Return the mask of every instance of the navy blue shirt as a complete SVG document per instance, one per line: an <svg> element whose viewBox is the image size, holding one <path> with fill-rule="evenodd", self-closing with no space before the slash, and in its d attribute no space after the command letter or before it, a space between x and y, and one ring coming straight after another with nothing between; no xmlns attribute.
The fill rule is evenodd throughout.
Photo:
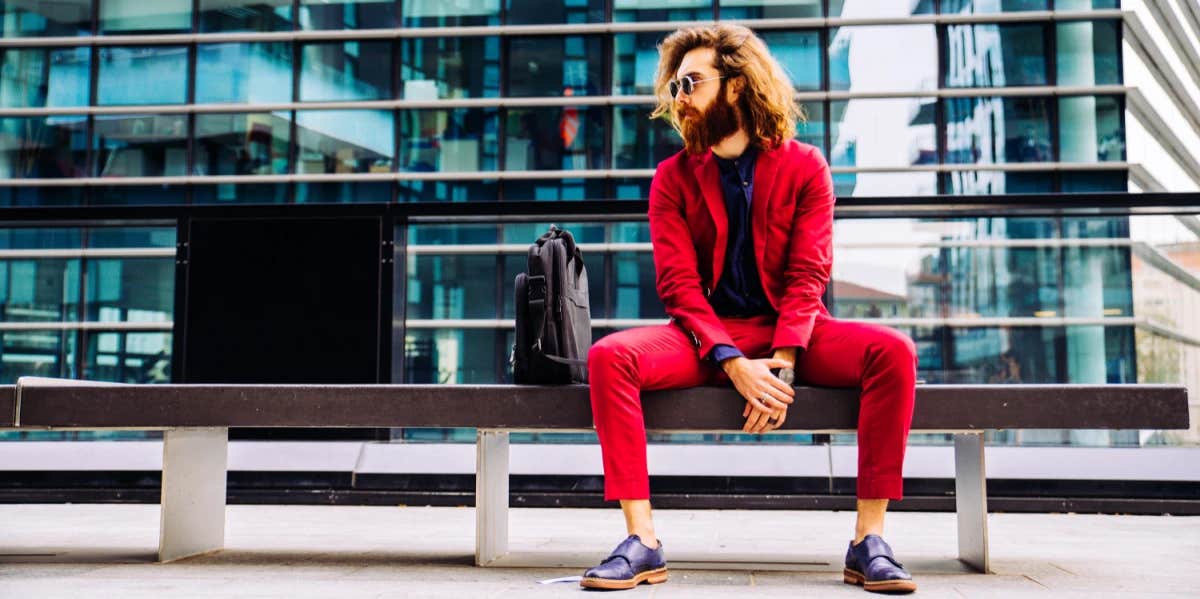
<svg viewBox="0 0 1200 599"><path fill-rule="evenodd" d="M751 207L754 171L758 150L753 146L749 146L739 158L725 159L714 155L719 171L728 220L728 237L722 277L708 299L716 314L723 317L747 317L773 313L773 309L764 293L756 264L751 223ZM718 344L711 350L710 357L717 362L744 354L732 345Z"/></svg>

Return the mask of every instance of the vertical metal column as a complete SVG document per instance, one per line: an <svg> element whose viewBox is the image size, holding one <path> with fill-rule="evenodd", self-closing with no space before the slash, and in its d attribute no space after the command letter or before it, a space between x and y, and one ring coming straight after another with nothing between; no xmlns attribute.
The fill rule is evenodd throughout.
<svg viewBox="0 0 1200 599"><path fill-rule="evenodd" d="M477 474L475 494L476 520L476 566L489 566L507 553L508 531L509 465L509 434L504 431L480 428L477 432Z"/></svg>
<svg viewBox="0 0 1200 599"><path fill-rule="evenodd" d="M954 434L956 473L955 483L956 493L956 506L958 530L959 560L983 573L990 572L988 549L986 478L983 432Z"/></svg>
<svg viewBox="0 0 1200 599"><path fill-rule="evenodd" d="M182 428L167 430L164 435L162 478L159 561L164 562L223 549L225 523L228 428Z"/></svg>

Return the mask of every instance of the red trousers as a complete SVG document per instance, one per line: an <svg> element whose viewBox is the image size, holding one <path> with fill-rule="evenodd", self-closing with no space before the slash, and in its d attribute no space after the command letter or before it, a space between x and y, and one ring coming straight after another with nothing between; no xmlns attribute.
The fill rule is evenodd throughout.
<svg viewBox="0 0 1200 599"><path fill-rule="evenodd" d="M862 499L902 499L902 467L915 396L916 357L913 343L906 335L882 326L818 317L808 349L798 352L795 370L797 384L861 388L858 440L857 496ZM716 363L700 357L689 336L680 327L672 324L629 329L608 335L593 345L588 358L591 404L603 455L606 500L649 499L646 435L639 390L674 389L730 382ZM738 348L749 358L770 358L775 321L771 315L744 319L721 319Z"/></svg>

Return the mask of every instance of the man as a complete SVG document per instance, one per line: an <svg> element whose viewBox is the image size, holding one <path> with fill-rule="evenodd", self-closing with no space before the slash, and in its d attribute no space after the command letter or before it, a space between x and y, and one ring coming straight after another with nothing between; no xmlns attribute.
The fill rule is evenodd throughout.
<svg viewBox="0 0 1200 599"><path fill-rule="evenodd" d="M829 167L817 148L794 141L795 124L801 117L790 81L759 38L743 26L718 24L676 31L662 42L656 82L658 104L652 116L666 116L684 140L685 150L659 164L651 186L649 216L658 292L672 323L621 331L601 339L588 353L592 409L603 455L606 500L620 500L629 536L601 564L584 573L583 587L617 589L667 580L667 565L652 522L640 391L731 382L745 400L745 433L762 433L781 427L793 398L792 378L811 385L861 388L856 530L847 552L843 581L874 591L913 591L916 586L881 537L888 500L902 498L902 465L914 396L916 361L912 340L890 328L833 320L820 300L830 277L834 195Z"/></svg>

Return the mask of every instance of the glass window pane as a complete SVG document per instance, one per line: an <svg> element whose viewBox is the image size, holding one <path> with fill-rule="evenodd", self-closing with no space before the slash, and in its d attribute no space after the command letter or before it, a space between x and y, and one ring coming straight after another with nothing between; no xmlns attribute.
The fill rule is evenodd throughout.
<svg viewBox="0 0 1200 599"><path fill-rule="evenodd" d="M85 175L87 142L86 117L82 115L53 115L36 117L0 117L0 178L48 178L79 177Z"/></svg>
<svg viewBox="0 0 1200 599"><path fill-rule="evenodd" d="M988 98L944 98L947 124L947 163L978 163L1050 162L1055 158L1050 138L1050 98L992 97Z"/></svg>
<svg viewBox="0 0 1200 599"><path fill-rule="evenodd" d="M0 0L0 33L4 38L27 37L44 37L88 35L91 31L92 11L92 0Z"/></svg>
<svg viewBox="0 0 1200 599"><path fill-rule="evenodd" d="M630 318L650 319L655 318L666 318L665 309L657 294L653 255L649 252L619 252L613 255L614 291L612 318Z"/></svg>
<svg viewBox="0 0 1200 599"><path fill-rule="evenodd" d="M75 206L82 205L85 201L84 196L85 190L81 187L45 187L25 186L15 187L0 187L0 206Z"/></svg>
<svg viewBox="0 0 1200 599"><path fill-rule="evenodd" d="M284 183L250 184L220 183L209 185L196 185L192 187L192 204L219 203L240 203L273 204L290 203L291 193L288 184Z"/></svg>
<svg viewBox="0 0 1200 599"><path fill-rule="evenodd" d="M172 336L170 332L100 332L88 336L87 354L82 373L84 379L113 382L151 384L171 383L171 360Z"/></svg>
<svg viewBox="0 0 1200 599"><path fill-rule="evenodd" d="M0 307L3 311L1 320L7 322L57 322L78 320L79 284L79 259L32 258L22 259L0 260Z"/></svg>
<svg viewBox="0 0 1200 599"><path fill-rule="evenodd" d="M907 2L882 3L856 2L852 0L828 0L829 17L875 17L886 16L890 17L923 14L932 14L934 10L934 0L919 0Z"/></svg>
<svg viewBox="0 0 1200 599"><path fill-rule="evenodd" d="M501 237L502 243L511 244L525 244L532 243L549 229L551 223L547 222L539 223L506 223L502 225ZM606 239L606 228L604 223L558 222L554 225L572 233L577 243L603 243Z"/></svg>
<svg viewBox="0 0 1200 599"><path fill-rule="evenodd" d="M667 34L661 33L620 33L613 36L614 59L613 93L617 95L653 95L654 76L659 57L657 46Z"/></svg>
<svg viewBox="0 0 1200 599"><path fill-rule="evenodd" d="M1004 12L1032 11L1049 10L1048 0L1001 0L997 2L993 0L941 0L940 9L941 13L965 13L988 14ZM1057 8L1062 9L1061 0Z"/></svg>
<svg viewBox="0 0 1200 599"><path fill-rule="evenodd" d="M446 224L442 225L410 225L408 233L408 241L410 245L480 244L495 244L499 242L499 227L495 224ZM394 238L399 239L403 229L397 227Z"/></svg>
<svg viewBox="0 0 1200 599"><path fill-rule="evenodd" d="M855 167L905 167L917 164L932 164L937 162L936 124L926 115L932 115L933 98L897 98L892 99L859 99L831 101L831 165Z"/></svg>
<svg viewBox="0 0 1200 599"><path fill-rule="evenodd" d="M193 174L204 175L284 174L288 172L288 149L291 122L289 113L235 113L201 114L196 115L195 131L196 139Z"/></svg>
<svg viewBox="0 0 1200 599"><path fill-rule="evenodd" d="M25 228L8 228L0 229L0 248L7 249L75 249L82 246L82 230L70 228Z"/></svg>
<svg viewBox="0 0 1200 599"><path fill-rule="evenodd" d="M1121 83L1120 20L1078 21L1058 23L1056 29L1057 76L1059 85L1091 86L1096 85L1116 85Z"/></svg>
<svg viewBox="0 0 1200 599"><path fill-rule="evenodd" d="M640 21L644 22L708 20L712 18L712 0L614 0L613 9L613 21L618 22L633 22Z"/></svg>
<svg viewBox="0 0 1200 599"><path fill-rule="evenodd" d="M509 96L544 96L595 95L603 92L602 61L602 39L598 36L539 36L535 37L512 38L508 71Z"/></svg>
<svg viewBox="0 0 1200 599"><path fill-rule="evenodd" d="M156 0L149 2L142 0L101 0L100 4L100 29L102 33L138 33L142 34L191 32L192 0Z"/></svg>
<svg viewBox="0 0 1200 599"><path fill-rule="evenodd" d="M0 50L0 106L16 108L22 107L88 106L90 47L72 48L12 48Z"/></svg>
<svg viewBox="0 0 1200 599"><path fill-rule="evenodd" d="M1055 191L1054 182L1054 174L1049 172L1012 172L980 170L976 171L954 171L943 175L945 182L945 193L955 195L980 195L1026 193L1049 193Z"/></svg>
<svg viewBox="0 0 1200 599"><path fill-rule="evenodd" d="M1045 43L1047 26L1040 24L979 24L975 25L949 25L946 29L944 51L947 67L943 84L947 87L994 87L1043 85L1048 84Z"/></svg>
<svg viewBox="0 0 1200 599"><path fill-rule="evenodd" d="M620 169L638 169L655 168L658 163L681 150L683 146L680 137L664 118L649 119L650 106L619 106L614 108L613 167Z"/></svg>
<svg viewBox="0 0 1200 599"><path fill-rule="evenodd" d="M1064 315L1070 317L1086 317L1095 318L1125 316L1133 316L1133 305L1130 254L1130 247L1071 247L1063 249L1064 289Z"/></svg>
<svg viewBox="0 0 1200 599"><path fill-rule="evenodd" d="M306 110L297 112L298 159L296 173L342 173L391 172L394 154L395 137L392 111L382 110Z"/></svg>
<svg viewBox="0 0 1200 599"><path fill-rule="evenodd" d="M99 47L98 101L100 105L178 104L187 102L187 46L145 46L141 47Z"/></svg>
<svg viewBox="0 0 1200 599"><path fill-rule="evenodd" d="M607 129L605 125L605 107L586 107L567 106L526 109L515 109L507 111L504 170L555 170L600 169L607 168L604 153L604 140Z"/></svg>
<svg viewBox="0 0 1200 599"><path fill-rule="evenodd" d="M475 181L445 181L408 180L398 182L398 202L455 202L478 201L497 201L499 197L499 189L497 181L493 180Z"/></svg>
<svg viewBox="0 0 1200 599"><path fill-rule="evenodd" d="M300 80L300 101L362 100L387 99L391 97L392 41L352 41L331 43L311 43L303 46Z"/></svg>
<svg viewBox="0 0 1200 599"><path fill-rule="evenodd" d="M774 56L791 78L794 88L798 91L809 91L820 90L822 85L822 55L819 32L815 30L807 31L766 31L761 33L762 38Z"/></svg>
<svg viewBox="0 0 1200 599"><path fill-rule="evenodd" d="M506 0L506 24L563 24L604 22L604 0Z"/></svg>
<svg viewBox="0 0 1200 599"><path fill-rule="evenodd" d="M826 125L824 103L820 101L806 101L800 103L805 115L805 120L797 124L797 130L796 139L800 141L814 146L821 150L823 154L828 155L825 140Z"/></svg>
<svg viewBox="0 0 1200 599"><path fill-rule="evenodd" d="M88 247L93 248L169 248L174 246L176 242L176 231L173 227L169 228L143 227L98 227L88 229Z"/></svg>
<svg viewBox="0 0 1200 599"><path fill-rule="evenodd" d="M288 31L292 29L292 0L199 0L199 28L201 32L218 32L251 31L265 32L274 31Z"/></svg>
<svg viewBox="0 0 1200 599"><path fill-rule="evenodd" d="M178 176L187 174L187 115L170 114L166 115L99 115L95 117L94 150L96 154L96 177L131 177Z"/></svg>
<svg viewBox="0 0 1200 599"><path fill-rule="evenodd" d="M410 254L407 287L408 319L445 319L498 318L498 306L503 303L497 295L496 269L499 261L496 255L444 255Z"/></svg>
<svg viewBox="0 0 1200 599"><path fill-rule="evenodd" d="M0 334L0 383L12 385L20 376L34 376L64 378L73 378L76 358L76 335L75 331L46 330L42 331L6 331Z"/></svg>
<svg viewBox="0 0 1200 599"><path fill-rule="evenodd" d="M1128 171L1123 169L1118 170L1092 171L1065 171L1061 173L1061 191L1065 193L1087 192L1128 191Z"/></svg>
<svg viewBox="0 0 1200 599"><path fill-rule="evenodd" d="M929 196L937 194L937 178L935 172L908 172L833 173L835 195L839 197L854 196L876 197L895 196Z"/></svg>
<svg viewBox="0 0 1200 599"><path fill-rule="evenodd" d="M453 3L442 0L401 0L404 27L441 27L464 26L483 26L499 24L500 0L463 0Z"/></svg>
<svg viewBox="0 0 1200 599"><path fill-rule="evenodd" d="M90 259L87 263L87 320L103 322L150 322L169 323L172 318L174 302L174 257L160 258L116 258Z"/></svg>
<svg viewBox="0 0 1200 599"><path fill-rule="evenodd" d="M1059 98L1059 131L1061 150L1061 161L1066 162L1090 162L1123 161L1125 157L1124 132L1122 126L1123 104L1119 96L1072 96Z"/></svg>
<svg viewBox="0 0 1200 599"><path fill-rule="evenodd" d="M296 183L295 188L295 203L387 203L392 201L392 186L386 183L372 182L323 182L321 183Z"/></svg>
<svg viewBox="0 0 1200 599"><path fill-rule="evenodd" d="M391 28L397 26L395 1L391 0L300 0L298 21L302 30Z"/></svg>
<svg viewBox="0 0 1200 599"><path fill-rule="evenodd" d="M504 338L503 331L488 329L411 329L407 330L402 354L405 358L405 383L448 384L488 384L502 382L509 350L502 346Z"/></svg>
<svg viewBox="0 0 1200 599"><path fill-rule="evenodd" d="M830 29L829 50L830 90L903 92L932 90L937 88L938 44L934 25L889 25L885 26L855 26ZM896 48L905 48L904 52L897 52Z"/></svg>
<svg viewBox="0 0 1200 599"><path fill-rule="evenodd" d="M400 41L401 51L401 62L400 73L403 98L410 100L433 100L441 98L496 97L500 95L500 37L491 36L487 37L442 37L405 39Z"/></svg>
<svg viewBox="0 0 1200 599"><path fill-rule="evenodd" d="M404 170L429 172L433 171L450 172L490 171L497 169L498 135L498 118L496 109L456 109L452 110L410 110L401 112L401 152L400 168Z"/></svg>
<svg viewBox="0 0 1200 599"><path fill-rule="evenodd" d="M156 184L154 185L129 185L125 186L113 185L94 188L91 192L89 204L100 205L174 205L186 203L186 188L183 184L168 185Z"/></svg>
<svg viewBox="0 0 1200 599"><path fill-rule="evenodd" d="M603 199L609 196L607 182L602 179L591 179L566 178L559 180L507 180L504 185L504 199L508 201L584 201L594 199Z"/></svg>
<svg viewBox="0 0 1200 599"><path fill-rule="evenodd" d="M286 42L266 42L262 43L243 43L201 44L197 46L196 87L195 102L200 103L286 103L292 100L292 45Z"/></svg>
<svg viewBox="0 0 1200 599"><path fill-rule="evenodd" d="M822 0L718 0L720 19L745 19L802 18L811 18L822 17Z"/></svg>

